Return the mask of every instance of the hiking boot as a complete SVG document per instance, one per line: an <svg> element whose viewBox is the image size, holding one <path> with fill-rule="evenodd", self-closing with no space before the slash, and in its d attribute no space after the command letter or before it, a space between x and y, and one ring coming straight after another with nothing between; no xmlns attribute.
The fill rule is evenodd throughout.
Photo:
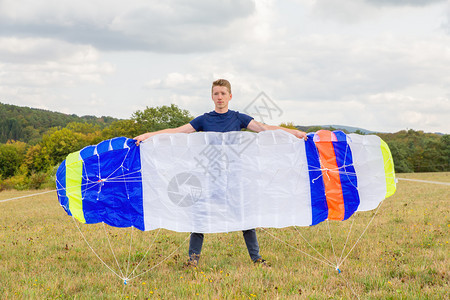
<svg viewBox="0 0 450 300"><path fill-rule="evenodd" d="M194 267L194 268L198 266L198 262L200 257L200 255L196 254L192 254L189 258L185 265L185 267Z"/></svg>
<svg viewBox="0 0 450 300"><path fill-rule="evenodd" d="M270 267L270 263L264 259L260 258L254 261L255 266L256 265L258 265L264 267Z"/></svg>

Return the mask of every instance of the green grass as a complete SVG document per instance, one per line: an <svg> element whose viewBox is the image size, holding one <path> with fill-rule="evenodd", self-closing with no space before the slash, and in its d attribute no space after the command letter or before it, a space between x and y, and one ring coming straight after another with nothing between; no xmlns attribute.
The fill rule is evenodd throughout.
<svg viewBox="0 0 450 300"><path fill-rule="evenodd" d="M329 239L330 230L336 257L340 257L351 226L351 232L343 257L347 254L371 219L376 210L358 214L344 222L325 222L317 226L304 228L257 229L262 255L273 264L271 268L256 267L250 262L241 232L206 235L200 266L195 269L184 269L183 264L187 258L188 234L171 232L166 230L147 232L106 227L101 224L91 225L78 224L80 229L101 258L118 273L119 268L110 250L110 242L122 270L130 272L142 260L135 274L143 274L125 283L103 265L86 244L72 218L67 216L52 193L0 203L0 299L28 298L43 299L132 299L158 298L167 299L195 298L220 299L282 299L290 297L304 299L449 299L449 237L450 221L449 212L450 186L400 181L396 194L384 202L363 237L340 267L340 275L334 268L307 255L323 260L320 255L307 245L302 236L314 246L320 254L335 265L336 261ZM398 177L435 181L450 182L450 173L399 174ZM32 191L5 191L0 194L0 200L34 193Z"/></svg>

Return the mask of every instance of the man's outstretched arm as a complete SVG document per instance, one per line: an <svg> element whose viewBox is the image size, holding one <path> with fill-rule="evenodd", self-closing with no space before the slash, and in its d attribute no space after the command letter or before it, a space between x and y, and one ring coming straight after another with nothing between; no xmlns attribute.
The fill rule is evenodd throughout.
<svg viewBox="0 0 450 300"><path fill-rule="evenodd" d="M139 145L139 143L144 141L149 138L155 135L165 133L192 133L196 131L190 123L174 128L170 128L152 132L148 132L140 135L134 138L135 141L136 139L136 145L140 146Z"/></svg>
<svg viewBox="0 0 450 300"><path fill-rule="evenodd" d="M302 139L307 140L307 134L304 132L299 130L282 127L279 126L269 125L256 121L254 120L255 119L251 120L247 127L250 130L257 132L259 132L267 130L275 130L280 129L292 134L297 137Z"/></svg>

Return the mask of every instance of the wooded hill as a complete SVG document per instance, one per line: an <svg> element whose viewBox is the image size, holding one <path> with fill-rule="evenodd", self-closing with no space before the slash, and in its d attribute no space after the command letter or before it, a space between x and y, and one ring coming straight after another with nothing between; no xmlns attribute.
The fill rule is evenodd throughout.
<svg viewBox="0 0 450 300"><path fill-rule="evenodd" d="M57 167L65 158L68 154L79 150L88 145L94 145L104 140L119 136L134 137L145 132L181 126L193 119L188 110L180 109L175 105L156 107L148 107L144 110L135 112L131 118L126 120L119 120L109 117L100 118L89 116L82 117L11 105L0 104L0 132L1 136L0 151L0 190L7 188L25 189L29 188L54 187L54 177ZM396 172L404 173L411 172L427 172L450 171L450 135L445 135L425 133L421 131L408 130L395 133L377 133L389 146L393 156ZM300 128L305 131L312 132L322 129L334 130L339 128L315 126ZM290 128L299 128L292 123L279 125ZM365 132L356 130L359 135Z"/></svg>
<svg viewBox="0 0 450 300"><path fill-rule="evenodd" d="M73 122L90 123L88 124L99 125L102 129L118 119L110 117L103 117L99 118L94 116L84 116L80 117L74 114L70 115L46 110L19 106L0 103L0 143L5 143L9 140L21 141L30 144L36 144L42 139L42 135L52 127L64 127Z"/></svg>

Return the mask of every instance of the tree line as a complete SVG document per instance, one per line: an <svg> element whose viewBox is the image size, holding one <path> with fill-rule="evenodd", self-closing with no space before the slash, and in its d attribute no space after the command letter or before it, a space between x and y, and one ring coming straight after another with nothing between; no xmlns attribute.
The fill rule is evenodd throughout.
<svg viewBox="0 0 450 300"><path fill-rule="evenodd" d="M55 175L58 166L68 154L79 150L86 146L96 144L103 140L120 136L133 137L145 132L180 126L189 122L193 118L189 112L172 104L171 106L148 107L144 110L135 112L130 119L105 121L105 116L102 120L86 119L78 119L59 125L48 128L40 136L35 133L30 140L9 139L4 143L0 143L0 190L13 188L20 189L54 188ZM408 130L390 134L378 134L390 147L394 160L396 172L427 172L450 171L450 135L442 135L425 133L421 131ZM302 127L302 129L309 132L316 131L323 128L315 126L308 128ZM24 129L22 123L22 127L15 125L9 127L19 132ZM280 126L295 128L291 122ZM47 124L55 124L50 120L46 120ZM34 128L39 132L43 128ZM324 128L332 131L336 128Z"/></svg>
<svg viewBox="0 0 450 300"><path fill-rule="evenodd" d="M396 172L402 173L423 172L437 172L450 171L450 135L446 134L439 134L425 133L422 131L416 131L409 129L390 134L384 133L377 134L389 145L393 158Z"/></svg>
<svg viewBox="0 0 450 300"><path fill-rule="evenodd" d="M32 145L37 143L42 139L42 135L47 132L50 128L57 127L65 127L70 123L77 122L94 124L98 125L102 128L106 127L118 119L104 116L99 118L94 116L84 116L80 117L73 114L71 115L39 109L6 104L0 103L0 143L6 143L8 140L21 141Z"/></svg>

